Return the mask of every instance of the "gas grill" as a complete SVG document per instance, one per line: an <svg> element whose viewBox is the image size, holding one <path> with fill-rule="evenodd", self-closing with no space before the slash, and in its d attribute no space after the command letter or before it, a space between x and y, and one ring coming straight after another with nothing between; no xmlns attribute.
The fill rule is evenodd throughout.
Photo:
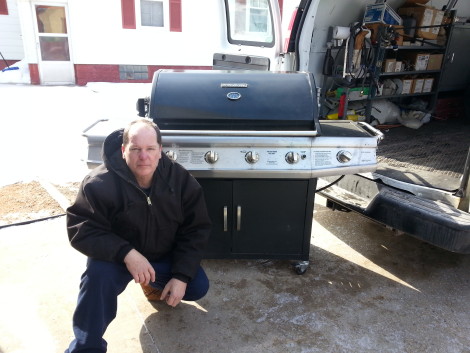
<svg viewBox="0 0 470 353"><path fill-rule="evenodd" d="M289 72L204 70L192 71L160 70L155 73L150 97L139 99L138 104L139 115L152 119L162 130L163 149L169 158L183 165L202 185L214 228L205 258L296 259L295 268L298 273L304 273L308 266L314 197L318 177L360 173L376 170L376 146L382 134L367 124L348 121L318 121L317 91L312 75L304 72ZM88 141L88 165L100 163L101 144L112 130L110 122L102 121L83 132Z"/></svg>

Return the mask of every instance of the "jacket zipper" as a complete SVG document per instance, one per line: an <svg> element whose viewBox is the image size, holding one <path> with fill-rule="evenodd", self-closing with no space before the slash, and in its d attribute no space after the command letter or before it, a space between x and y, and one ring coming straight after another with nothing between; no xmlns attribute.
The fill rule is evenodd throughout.
<svg viewBox="0 0 470 353"><path fill-rule="evenodd" d="M144 247L146 247L148 242L148 232L150 228L150 220L152 216L153 213L152 202L150 198L141 188L137 187L139 191L143 193L146 198L147 203L149 210L149 211L146 218L146 224L144 234ZM151 196L151 191L150 194Z"/></svg>

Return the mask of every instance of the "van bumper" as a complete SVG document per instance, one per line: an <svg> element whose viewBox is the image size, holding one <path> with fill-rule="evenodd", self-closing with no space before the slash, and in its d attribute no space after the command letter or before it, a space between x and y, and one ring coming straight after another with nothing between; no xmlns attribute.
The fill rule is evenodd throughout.
<svg viewBox="0 0 470 353"><path fill-rule="evenodd" d="M443 202L426 199L383 185L379 185L375 194L371 197L366 206L361 207L351 202L346 198L341 197L342 193L325 191L319 192L323 197L347 209L354 211L394 229L401 231L421 240L452 252L464 254L470 254L470 214L447 204Z"/></svg>

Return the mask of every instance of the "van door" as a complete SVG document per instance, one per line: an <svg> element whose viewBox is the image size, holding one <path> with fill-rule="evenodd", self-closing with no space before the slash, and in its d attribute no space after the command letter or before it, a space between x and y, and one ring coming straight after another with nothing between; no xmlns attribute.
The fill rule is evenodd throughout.
<svg viewBox="0 0 470 353"><path fill-rule="evenodd" d="M213 69L219 69L272 70L276 70L280 64L281 42L281 21L280 10L278 0L224 0L223 4L224 20L225 18L223 36L221 39L221 52L213 54Z"/></svg>

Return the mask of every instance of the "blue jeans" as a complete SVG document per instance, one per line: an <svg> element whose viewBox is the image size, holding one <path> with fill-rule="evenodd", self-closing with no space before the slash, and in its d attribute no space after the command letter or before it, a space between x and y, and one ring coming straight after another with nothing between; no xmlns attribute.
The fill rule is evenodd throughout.
<svg viewBox="0 0 470 353"><path fill-rule="evenodd" d="M77 305L73 318L73 330L76 337L64 353L101 353L107 351L107 342L102 338L108 326L116 316L117 310L117 296L122 293L133 278L124 264L102 261L88 258L87 267L81 278L80 288ZM209 281L203 269L199 267L197 274L188 284L183 300L194 301L204 297L209 287ZM156 281L150 284L162 290L171 277L171 263L169 258L161 261L151 263L156 272Z"/></svg>

